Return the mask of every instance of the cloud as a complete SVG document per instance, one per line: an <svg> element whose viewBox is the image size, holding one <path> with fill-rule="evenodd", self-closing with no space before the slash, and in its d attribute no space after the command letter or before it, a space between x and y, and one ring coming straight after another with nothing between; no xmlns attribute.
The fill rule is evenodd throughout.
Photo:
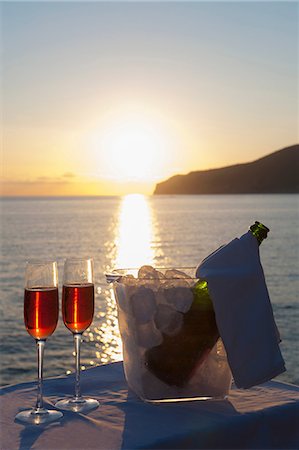
<svg viewBox="0 0 299 450"><path fill-rule="evenodd" d="M73 173L71 172L66 172L61 176L64 178L73 178L77 176Z"/></svg>
<svg viewBox="0 0 299 450"><path fill-rule="evenodd" d="M29 179L13 179L7 178L2 180L2 183L7 185L11 184L18 185L30 185L51 184L66 184L70 182L70 181L62 177L53 177L42 176L38 177Z"/></svg>
<svg viewBox="0 0 299 450"><path fill-rule="evenodd" d="M45 183L60 182L62 178L58 177L40 176L34 179L28 181L30 182L37 183Z"/></svg>
<svg viewBox="0 0 299 450"><path fill-rule="evenodd" d="M21 185L26 184L30 185L41 184L66 184L71 182L71 179L76 177L76 174L75 174L71 172L66 172L59 176L40 176L32 178L4 178L1 183L8 184L12 184Z"/></svg>
<svg viewBox="0 0 299 450"><path fill-rule="evenodd" d="M41 176L33 178L7 178L3 180L0 186L0 195L5 196L29 196L52 195L71 195L75 186L76 188L76 183L71 180L73 179L61 176L55 177L57 176Z"/></svg>

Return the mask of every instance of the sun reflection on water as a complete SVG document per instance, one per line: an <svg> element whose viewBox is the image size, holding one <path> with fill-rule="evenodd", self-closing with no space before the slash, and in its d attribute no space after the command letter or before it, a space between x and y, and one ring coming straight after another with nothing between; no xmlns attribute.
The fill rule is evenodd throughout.
<svg viewBox="0 0 299 450"><path fill-rule="evenodd" d="M138 194L133 194L123 197L119 208L118 219L114 233L114 241L113 245L108 244L111 249L109 265L110 268L118 268L139 267L145 264L154 264L155 250L153 246L153 221L151 207L146 197ZM84 338L94 350L93 357L91 354L89 359L84 361L85 366L87 365L92 366L98 364L104 364L117 361L122 360L122 344L118 325L117 314L117 308L113 290L110 286L104 285L96 290L97 308L94 321L91 327L87 329L84 334Z"/></svg>
<svg viewBox="0 0 299 450"><path fill-rule="evenodd" d="M152 220L152 216L150 206L145 196L138 194L132 194L124 197L121 205L119 219L118 235L115 241L117 252L115 266L119 268L138 267L144 264L153 264L154 256L151 244L153 239Z"/></svg>

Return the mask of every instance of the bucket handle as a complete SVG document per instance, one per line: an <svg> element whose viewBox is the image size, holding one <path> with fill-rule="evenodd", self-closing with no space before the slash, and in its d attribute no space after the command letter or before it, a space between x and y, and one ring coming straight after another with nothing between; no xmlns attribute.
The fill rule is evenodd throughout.
<svg viewBox="0 0 299 450"><path fill-rule="evenodd" d="M117 273L106 273L105 272L106 282L110 284L111 283L118 281L122 278L122 275Z"/></svg>

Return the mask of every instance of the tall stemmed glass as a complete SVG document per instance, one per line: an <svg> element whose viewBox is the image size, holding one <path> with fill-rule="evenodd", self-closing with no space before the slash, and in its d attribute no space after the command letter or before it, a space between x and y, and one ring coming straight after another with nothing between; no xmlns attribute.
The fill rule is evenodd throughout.
<svg viewBox="0 0 299 450"><path fill-rule="evenodd" d="M80 348L82 340L82 334L92 323L94 311L94 295L93 272L93 261L90 257L85 259L66 259L64 266L63 288L62 301L62 309L64 324L73 334L75 350L75 364L76 368L75 381L75 395L71 398L58 401L55 406L61 409L70 410L77 412L85 412L98 407L100 403L94 399L82 397L80 386Z"/></svg>
<svg viewBox="0 0 299 450"><path fill-rule="evenodd" d="M57 325L59 308L58 293L58 276L57 263L53 261L37 261L27 263L25 274L24 315L24 320L27 331L36 341L38 364L38 374L37 399L35 407L31 410L22 411L16 415L16 419L22 422L38 425L48 423L59 419L64 415L59 411L46 409L43 405L43 359L46 340L54 331Z"/></svg>

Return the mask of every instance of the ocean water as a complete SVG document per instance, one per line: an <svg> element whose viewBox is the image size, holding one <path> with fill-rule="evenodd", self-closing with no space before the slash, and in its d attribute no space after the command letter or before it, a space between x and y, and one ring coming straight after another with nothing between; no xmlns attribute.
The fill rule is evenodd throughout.
<svg viewBox="0 0 299 450"><path fill-rule="evenodd" d="M299 283L298 266L298 223L299 195L150 196L132 195L123 197L73 198L18 198L1 200L1 242L2 246L1 273L1 385L18 383L36 378L36 360L34 340L27 334L23 322L23 289L25 261L32 258L52 258L58 261L59 275L61 281L64 258L74 256L90 256L94 257L96 294L95 315L91 327L85 332L81 361L83 370L94 365L122 359L122 350L118 327L115 300L110 286L106 284L104 273L116 267L138 267L143 264L150 264L161 267L197 266L202 259L222 244L247 231L249 225L259 219L271 229L268 238L261 247L261 258L277 324L282 338L281 348L288 371L277 378L292 383L299 384L298 360L299 310L297 299ZM65 327L60 316L56 331L47 341L45 355L44 376L56 376L74 371L72 335Z"/></svg>

